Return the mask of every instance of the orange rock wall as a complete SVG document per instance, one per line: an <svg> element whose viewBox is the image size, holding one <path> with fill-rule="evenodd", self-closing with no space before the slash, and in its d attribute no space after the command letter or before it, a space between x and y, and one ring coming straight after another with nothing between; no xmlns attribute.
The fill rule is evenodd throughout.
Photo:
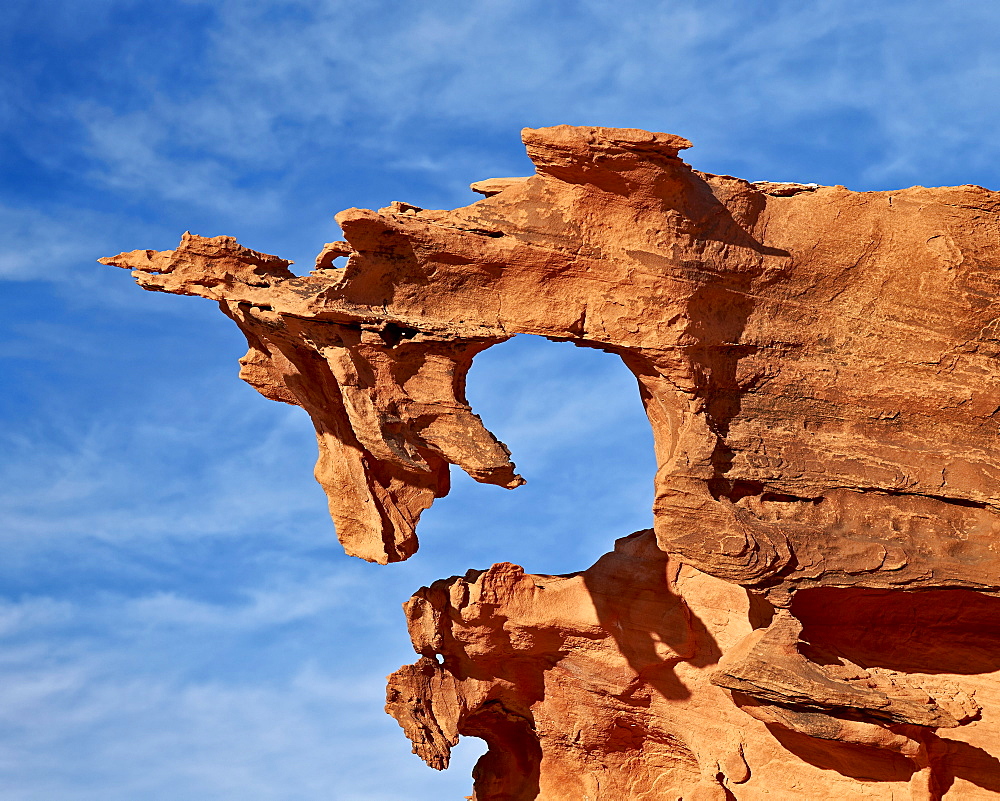
<svg viewBox="0 0 1000 801"><path fill-rule="evenodd" d="M426 762L442 769L459 735L484 737L491 746L475 771L476 799L993 798L1000 796L997 593L1000 589L1000 460L996 446L1000 412L1000 195L976 186L858 193L839 187L761 183L695 172L678 157L687 140L638 130L561 127L523 131L535 176L474 183L486 199L454 211L427 211L400 202L378 212L352 209L337 215L347 241L327 244L309 276L294 277L286 261L240 247L232 238L185 236L174 252L135 251L102 261L131 269L143 288L213 298L244 332L250 347L240 374L265 396L305 407L315 423L320 454L316 471L346 552L383 564L413 555L420 512L447 492L450 464L479 480L513 489L521 483L506 447L485 429L464 398L464 379L477 353L520 332L567 340L619 356L636 376L657 445L655 531L631 535L590 569L568 576L531 576L508 564L423 588L406 607L418 661L391 676L388 706Z"/></svg>

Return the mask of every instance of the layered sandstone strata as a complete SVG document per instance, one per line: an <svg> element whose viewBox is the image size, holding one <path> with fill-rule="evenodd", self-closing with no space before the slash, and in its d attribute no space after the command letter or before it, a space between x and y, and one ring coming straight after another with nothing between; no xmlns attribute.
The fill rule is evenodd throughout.
<svg viewBox="0 0 1000 801"><path fill-rule="evenodd" d="M174 252L135 251L102 261L131 269L145 289L212 297L243 330L250 344L241 375L266 396L305 407L315 423L320 451L316 472L347 553L385 564L414 554L419 513L448 491L448 465L457 464L476 480L512 488L521 483L505 447L485 429L464 398L464 379L477 353L520 332L569 341L619 356L635 375L657 443L655 530L620 540L615 551L581 574L529 576L510 564L422 589L406 607L419 661L391 677L388 706L429 764L443 768L459 735L483 736L492 746L475 770L477 799L818 798L993 798L1000 795L1000 623L1000 463L996 446L1000 416L1000 311L1000 195L976 186L858 193L839 187L751 182L695 172L677 156L688 141L638 130L559 127L523 132L536 175L473 184L486 199L454 211L428 211L400 202L378 212L350 209L337 216L346 240L325 246L309 276L295 277L284 260L242 248L232 238L185 236Z"/></svg>

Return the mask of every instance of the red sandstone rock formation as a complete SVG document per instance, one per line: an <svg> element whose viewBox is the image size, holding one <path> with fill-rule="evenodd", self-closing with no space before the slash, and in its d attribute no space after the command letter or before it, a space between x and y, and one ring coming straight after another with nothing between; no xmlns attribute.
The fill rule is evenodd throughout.
<svg viewBox="0 0 1000 801"><path fill-rule="evenodd" d="M441 769L459 735L482 736L491 747L476 769L476 799L522 799L995 798L1000 796L1000 501L997 438L1000 421L1000 195L975 186L856 194L841 187L759 183L695 172L677 156L686 140L639 130L560 127L523 132L537 175L473 184L487 198L455 211L427 211L400 202L378 212L351 209L337 216L347 241L326 245L312 274L295 278L286 261L242 248L232 238L185 236L175 252L136 251L102 261L132 270L144 288L213 298L242 329L250 344L241 375L267 397L304 406L316 425L320 454L316 472L347 553L383 563L412 556L419 513L447 492L450 463L479 480L512 488L520 483L505 447L485 429L464 398L464 380L476 353L517 333L536 334L616 353L635 374L657 443L655 530L620 540L615 551L581 574L528 576L510 564L422 589L406 607L419 661L391 676L388 705L425 761Z"/></svg>
<svg viewBox="0 0 1000 801"><path fill-rule="evenodd" d="M421 659L390 677L387 709L407 730L416 751L432 767L447 768L450 747L463 735L483 737L491 747L476 769L476 799L773 799L863 799L995 798L1000 791L999 728L989 709L996 710L1000 600L963 589L918 592L809 589L798 594L791 612L804 628L800 648L836 679L819 678L816 667L774 657L755 665L757 685L736 693L721 687L719 664L740 656L766 627L770 615L743 588L679 563L658 549L649 530L621 540L589 570L566 576L535 576L507 563L439 582L418 592L406 607L411 636ZM751 692L785 678L799 695L771 703ZM781 676L797 670L822 683L804 692L801 675ZM979 712L973 692L987 709L981 720L953 729ZM842 707L830 709L835 694L851 693ZM908 722L912 718L935 716L924 724ZM873 709L872 697L881 699L884 709Z"/></svg>

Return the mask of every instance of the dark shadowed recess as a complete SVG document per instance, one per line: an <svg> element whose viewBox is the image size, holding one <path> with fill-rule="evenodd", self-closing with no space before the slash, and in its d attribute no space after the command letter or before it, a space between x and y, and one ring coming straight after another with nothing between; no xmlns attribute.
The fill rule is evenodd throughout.
<svg viewBox="0 0 1000 801"><path fill-rule="evenodd" d="M880 667L904 672L958 674L988 673L1000 669L1000 599L966 589L945 589L908 592L859 588L819 588L803 590L796 594L791 612L803 623L802 639L811 644L836 653L863 667Z"/></svg>
<svg viewBox="0 0 1000 801"><path fill-rule="evenodd" d="M965 589L907 591L854 588L817 588L800 591L793 601L792 612L803 624L801 651L818 662L843 657L865 668L883 668L904 673L967 675L991 673L1000 670L1000 598ZM913 764L898 755L857 746L821 741L773 727L769 727L786 748L812 764L856 778L880 781L905 779L913 770ZM988 791L1000 792L1000 760L980 748L948 737L948 729L924 734L939 795L948 791L958 777Z"/></svg>

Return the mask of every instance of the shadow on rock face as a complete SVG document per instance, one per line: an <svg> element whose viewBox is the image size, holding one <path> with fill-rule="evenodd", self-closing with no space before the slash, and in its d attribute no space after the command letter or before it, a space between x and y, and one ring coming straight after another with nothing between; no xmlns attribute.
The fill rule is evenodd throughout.
<svg viewBox="0 0 1000 801"><path fill-rule="evenodd" d="M841 775L864 781L891 782L908 782L915 771L914 763L902 755L885 750L829 740L821 740L775 725L767 725L768 730L783 747L808 763L825 770L835 771Z"/></svg>
<svg viewBox="0 0 1000 801"><path fill-rule="evenodd" d="M1000 760L983 749L966 743L943 738L938 738L930 746L931 757L936 766L936 778L942 794L952 788L956 779L961 778L985 790L1000 794Z"/></svg>
<svg viewBox="0 0 1000 801"><path fill-rule="evenodd" d="M581 574L603 628L611 634L619 650L635 673L651 685L667 700L683 700L691 697L691 692L676 675L672 665L685 660L699 667L715 664L722 655L718 645L704 624L670 585L667 554L657 548L652 532L642 531L617 541L615 549Z"/></svg>

